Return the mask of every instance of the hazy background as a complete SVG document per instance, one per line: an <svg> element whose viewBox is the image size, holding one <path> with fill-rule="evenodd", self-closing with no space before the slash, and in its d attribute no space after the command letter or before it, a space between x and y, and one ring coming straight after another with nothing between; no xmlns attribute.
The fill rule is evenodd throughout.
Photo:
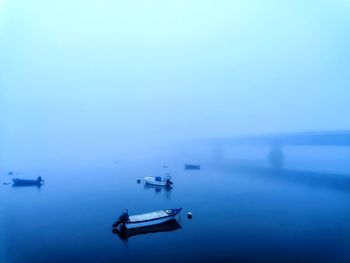
<svg viewBox="0 0 350 263"><path fill-rule="evenodd" d="M166 258L170 262L331 262L350 263L350 147L284 146L274 162L269 145L226 145L215 147L215 138L249 134L334 130L350 130L350 0L305 1L217 0L136 1L98 0L0 0L0 262L23 263L88 262L155 262ZM127 247L111 230L111 224L126 207L134 214L182 206L181 230L132 237ZM136 183L145 176L163 176L170 173L175 187L169 191ZM41 187L11 187L12 178L33 179L41 175L46 183ZM185 163L201 164L200 171L183 170ZM192 221L185 218L188 211L194 212ZM157 259L151 252L157 247Z"/></svg>
<svg viewBox="0 0 350 263"><path fill-rule="evenodd" d="M350 48L350 2L345 0L319 1L109 1L45 1L0 0L0 161L10 165L13 161L25 163L45 160L76 159L94 160L99 156L146 155L159 150L163 144L189 138L215 137L239 134L315 130L350 129Z"/></svg>

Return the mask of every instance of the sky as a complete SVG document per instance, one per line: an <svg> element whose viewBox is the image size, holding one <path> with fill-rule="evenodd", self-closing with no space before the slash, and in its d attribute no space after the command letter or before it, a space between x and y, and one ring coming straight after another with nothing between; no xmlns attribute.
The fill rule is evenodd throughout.
<svg viewBox="0 0 350 263"><path fill-rule="evenodd" d="M37 0L0 0L0 141L2 148L0 159L7 160L31 155L35 152L52 156L56 154L76 156L89 152L99 153L138 148L143 145L151 147L159 143L194 138L207 138L247 134L350 129L350 1L343 0L293 1L230 1L157 1L124 1L100 0L96 1L68 0L55 1Z"/></svg>

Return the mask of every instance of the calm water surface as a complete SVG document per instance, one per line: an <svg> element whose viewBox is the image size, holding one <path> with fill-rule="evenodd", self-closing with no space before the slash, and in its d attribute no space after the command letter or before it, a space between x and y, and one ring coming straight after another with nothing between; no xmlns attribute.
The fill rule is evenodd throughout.
<svg viewBox="0 0 350 263"><path fill-rule="evenodd" d="M39 171L46 181L43 187L16 187L1 185L1 205L0 252L1 262L11 263L60 262L210 262L221 260L223 262L350 262L350 190L348 177L337 176L337 168L332 176L323 172L298 171L287 169L277 170L270 167L259 167L251 163L219 162L198 159L202 166L201 171L187 171L183 169L184 159L174 158L166 162L169 168L161 167L164 163L158 160L143 162L122 161L118 162L108 161L97 165L93 163L75 167L55 166ZM180 228L167 231L131 236L126 241L111 232L111 226L116 217L127 207L132 214L182 206L183 212L179 219ZM139 184L135 181L146 176L163 175L170 172L175 183L174 188L169 191ZM34 169L21 170L21 177L37 177L38 171ZM2 169L1 179L5 181L12 178ZM193 219L189 220L186 216L187 211L193 212Z"/></svg>

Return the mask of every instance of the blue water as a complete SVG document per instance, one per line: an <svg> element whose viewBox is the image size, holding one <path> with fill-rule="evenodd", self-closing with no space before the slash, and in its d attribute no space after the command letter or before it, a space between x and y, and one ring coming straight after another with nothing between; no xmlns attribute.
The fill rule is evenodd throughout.
<svg viewBox="0 0 350 263"><path fill-rule="evenodd" d="M275 168L262 160L250 160L244 156L215 160L197 153L195 160L202 165L200 171L188 171L183 169L184 162L192 158L179 154L165 160L161 156L143 161L134 161L130 158L116 162L111 159L96 163L92 162L81 165L47 165L42 169L18 166L14 168L20 170L20 177L36 177L39 173L47 182L41 187L14 187L1 184L1 196L0 261L8 263L61 262L233 262L350 262L350 181L348 164L339 153L339 158L320 155L309 158L294 152L283 167ZM125 208L132 214L182 206L183 210L178 222L182 228L132 236L125 240L112 233L111 225ZM145 186L143 182L138 185L137 180L146 176L163 175L170 172L174 182L174 189L168 190ZM1 181L9 181L13 176L7 175L7 170L1 169ZM185 216L190 210L194 214L191 220ZM164 163L170 168L162 168Z"/></svg>

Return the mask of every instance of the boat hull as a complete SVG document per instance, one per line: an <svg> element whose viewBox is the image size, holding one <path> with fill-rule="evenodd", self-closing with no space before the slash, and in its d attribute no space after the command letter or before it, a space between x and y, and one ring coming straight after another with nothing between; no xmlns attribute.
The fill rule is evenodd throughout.
<svg viewBox="0 0 350 263"><path fill-rule="evenodd" d="M145 177L144 179L147 184L155 185L160 186L166 186L169 184L165 181L157 181L152 177Z"/></svg>
<svg viewBox="0 0 350 263"><path fill-rule="evenodd" d="M184 168L187 170L200 170L200 165L193 165L187 164L183 166L185 167Z"/></svg>
<svg viewBox="0 0 350 263"><path fill-rule="evenodd" d="M132 229L145 227L157 225L165 223L169 221L175 220L177 215L173 215L165 218L161 218L148 221L143 222L127 223L125 224L125 228L128 229Z"/></svg>
<svg viewBox="0 0 350 263"><path fill-rule="evenodd" d="M159 186L167 186L167 183L165 182L151 181L146 180L144 181L148 184Z"/></svg>
<svg viewBox="0 0 350 263"><path fill-rule="evenodd" d="M29 180L17 179L13 179L13 185L16 186L41 186L42 184L42 182L37 180Z"/></svg>
<svg viewBox="0 0 350 263"><path fill-rule="evenodd" d="M132 229L153 226L165 223L176 219L176 216L181 212L182 208L177 208L173 209L168 209L152 212L141 214L128 216L128 212L122 214L117 221L113 224L113 228L117 228L120 227L120 229Z"/></svg>
<svg viewBox="0 0 350 263"><path fill-rule="evenodd" d="M13 179L13 186L41 186L43 184L44 180L39 176L38 178L33 180L23 179L17 178Z"/></svg>

